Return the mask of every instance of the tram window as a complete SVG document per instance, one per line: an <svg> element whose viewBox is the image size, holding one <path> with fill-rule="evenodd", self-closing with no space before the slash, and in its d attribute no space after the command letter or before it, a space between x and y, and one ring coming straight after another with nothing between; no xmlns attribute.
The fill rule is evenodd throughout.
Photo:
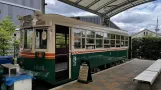
<svg viewBox="0 0 161 90"><path fill-rule="evenodd" d="M93 31L87 31L86 34L88 38L95 38L95 32Z"/></svg>
<svg viewBox="0 0 161 90"><path fill-rule="evenodd" d="M39 29L37 29L36 32L36 49L46 49L47 47L47 30ZM43 34L44 32L45 36L43 38Z"/></svg>
<svg viewBox="0 0 161 90"><path fill-rule="evenodd" d="M125 46L128 46L128 41L125 41Z"/></svg>
<svg viewBox="0 0 161 90"><path fill-rule="evenodd" d="M121 40L124 40L124 36L121 36Z"/></svg>
<svg viewBox="0 0 161 90"><path fill-rule="evenodd" d="M74 48L78 49L85 48L85 31L84 30L76 29L74 31Z"/></svg>
<svg viewBox="0 0 161 90"><path fill-rule="evenodd" d="M74 36L79 37L81 37L82 33L82 31L78 29L74 30Z"/></svg>
<svg viewBox="0 0 161 90"><path fill-rule="evenodd" d="M79 38L75 40L74 42L74 46L77 50L77 48L81 48L81 39Z"/></svg>
<svg viewBox="0 0 161 90"><path fill-rule="evenodd" d="M22 48L23 47L24 43L22 43L24 39L24 30L20 30L20 43L21 41L20 47Z"/></svg>
<svg viewBox="0 0 161 90"><path fill-rule="evenodd" d="M96 48L102 48L103 47L102 43L103 45L103 40L101 39L96 39Z"/></svg>
<svg viewBox="0 0 161 90"><path fill-rule="evenodd" d="M110 48L110 34L108 33L104 33L104 48Z"/></svg>
<svg viewBox="0 0 161 90"><path fill-rule="evenodd" d="M82 38L82 48L85 48L85 38Z"/></svg>
<svg viewBox="0 0 161 90"><path fill-rule="evenodd" d="M95 39L87 39L87 44L95 44Z"/></svg>
<svg viewBox="0 0 161 90"><path fill-rule="evenodd" d="M104 48L110 48L110 45L104 45Z"/></svg>
<svg viewBox="0 0 161 90"><path fill-rule="evenodd" d="M24 48L27 49L31 49L32 47L32 40L33 30L31 29L25 29L24 32Z"/></svg>
<svg viewBox="0 0 161 90"><path fill-rule="evenodd" d="M111 34L108 34L108 38L110 39L111 38Z"/></svg>
<svg viewBox="0 0 161 90"><path fill-rule="evenodd" d="M111 40L111 47L115 47L115 40Z"/></svg>
<svg viewBox="0 0 161 90"><path fill-rule="evenodd" d="M86 45L86 49L95 49L95 45Z"/></svg>
<svg viewBox="0 0 161 90"><path fill-rule="evenodd" d="M128 40L128 37L125 37L125 40Z"/></svg>
<svg viewBox="0 0 161 90"><path fill-rule="evenodd" d="M125 41L124 36L121 36L121 46L125 46L125 42L123 41Z"/></svg>
<svg viewBox="0 0 161 90"><path fill-rule="evenodd" d="M113 34L111 34L111 39L115 39L115 35Z"/></svg>
<svg viewBox="0 0 161 90"><path fill-rule="evenodd" d="M84 31L86 30L82 30L82 37L85 37L86 32Z"/></svg>
<svg viewBox="0 0 161 90"><path fill-rule="evenodd" d="M125 45L124 41L121 41L121 46L125 46Z"/></svg>
<svg viewBox="0 0 161 90"><path fill-rule="evenodd" d="M116 44L119 45L120 45L120 40L116 40Z"/></svg>
<svg viewBox="0 0 161 90"><path fill-rule="evenodd" d="M120 39L120 35L116 35L116 39Z"/></svg>
<svg viewBox="0 0 161 90"><path fill-rule="evenodd" d="M109 44L111 42L108 40L104 40L104 44Z"/></svg>
<svg viewBox="0 0 161 90"><path fill-rule="evenodd" d="M96 32L96 38L103 38L103 33L101 32Z"/></svg>
<svg viewBox="0 0 161 90"><path fill-rule="evenodd" d="M104 33L104 39L108 39L108 34L106 33Z"/></svg>

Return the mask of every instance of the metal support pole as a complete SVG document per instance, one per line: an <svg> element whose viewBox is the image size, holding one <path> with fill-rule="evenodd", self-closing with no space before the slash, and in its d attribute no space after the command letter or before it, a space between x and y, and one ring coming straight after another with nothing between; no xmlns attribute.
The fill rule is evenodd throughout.
<svg viewBox="0 0 161 90"><path fill-rule="evenodd" d="M110 18L106 17L101 17L101 25L104 26L110 27Z"/></svg>
<svg viewBox="0 0 161 90"><path fill-rule="evenodd" d="M15 44L16 38L16 34L14 34L14 59L16 57L15 52Z"/></svg>
<svg viewBox="0 0 161 90"><path fill-rule="evenodd" d="M41 8L42 13L45 14L45 5L47 5L45 2L45 0L41 0L42 3Z"/></svg>

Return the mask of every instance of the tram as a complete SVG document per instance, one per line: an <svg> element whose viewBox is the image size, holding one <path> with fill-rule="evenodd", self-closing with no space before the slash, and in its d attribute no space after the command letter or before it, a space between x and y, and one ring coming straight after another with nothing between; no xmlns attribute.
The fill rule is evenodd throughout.
<svg viewBox="0 0 161 90"><path fill-rule="evenodd" d="M18 59L18 63L19 63L21 68L25 70L31 71L36 78L44 81L53 85L62 84L77 79L79 74L80 64L81 60L88 60L92 69L107 65L113 63L128 59L128 51L129 37L127 32L122 30L106 27L85 22L81 21L75 19L54 14L43 14L37 11L33 15L29 15L25 16L19 18L20 24L20 54Z"/></svg>

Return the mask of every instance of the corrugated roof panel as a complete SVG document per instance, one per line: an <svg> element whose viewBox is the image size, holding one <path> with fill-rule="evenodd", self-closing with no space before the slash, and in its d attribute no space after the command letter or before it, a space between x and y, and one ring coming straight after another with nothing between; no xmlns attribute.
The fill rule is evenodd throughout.
<svg viewBox="0 0 161 90"><path fill-rule="evenodd" d="M111 5L117 5L123 2L127 1L129 0L118 0L110 4L109 3L109 7Z"/></svg>
<svg viewBox="0 0 161 90"><path fill-rule="evenodd" d="M104 7L103 9L102 9L97 12L101 13L104 13L105 11Z"/></svg>
<svg viewBox="0 0 161 90"><path fill-rule="evenodd" d="M111 0L100 0L99 2L90 7L90 9L95 10L100 7L109 2Z"/></svg>
<svg viewBox="0 0 161 90"><path fill-rule="evenodd" d="M76 2L79 0L70 0L68 1Z"/></svg>
<svg viewBox="0 0 161 90"><path fill-rule="evenodd" d="M89 5L90 4L92 4L90 3L96 0L83 0L78 4L84 6L85 6L85 7Z"/></svg>
<svg viewBox="0 0 161 90"><path fill-rule="evenodd" d="M96 14L100 16L106 16L111 17L119 13L128 9L136 6L142 4L153 1L157 1L155 0L58 0L60 1L73 6L89 12Z"/></svg>
<svg viewBox="0 0 161 90"><path fill-rule="evenodd" d="M114 14L123 10L127 8L129 8L133 6L132 4L127 4L129 5L126 5L117 9L117 10L112 11L112 12L107 14L107 16L110 16Z"/></svg>
<svg viewBox="0 0 161 90"><path fill-rule="evenodd" d="M118 13L128 9L137 5L139 5L145 2L145 0L140 0L133 2L129 4L123 6L114 10L110 13L107 13L107 16L112 16L118 14Z"/></svg>

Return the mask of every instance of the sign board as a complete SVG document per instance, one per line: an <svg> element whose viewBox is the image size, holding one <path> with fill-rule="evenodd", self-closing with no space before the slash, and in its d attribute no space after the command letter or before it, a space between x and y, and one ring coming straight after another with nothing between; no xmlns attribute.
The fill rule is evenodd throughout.
<svg viewBox="0 0 161 90"><path fill-rule="evenodd" d="M88 73L89 66L88 68L87 64L84 64L80 66L80 70L78 79L80 80L87 81Z"/></svg>
<svg viewBox="0 0 161 90"><path fill-rule="evenodd" d="M81 61L80 70L78 80L78 82L87 83L91 82L92 80L92 78L90 70L90 66L89 61Z"/></svg>

